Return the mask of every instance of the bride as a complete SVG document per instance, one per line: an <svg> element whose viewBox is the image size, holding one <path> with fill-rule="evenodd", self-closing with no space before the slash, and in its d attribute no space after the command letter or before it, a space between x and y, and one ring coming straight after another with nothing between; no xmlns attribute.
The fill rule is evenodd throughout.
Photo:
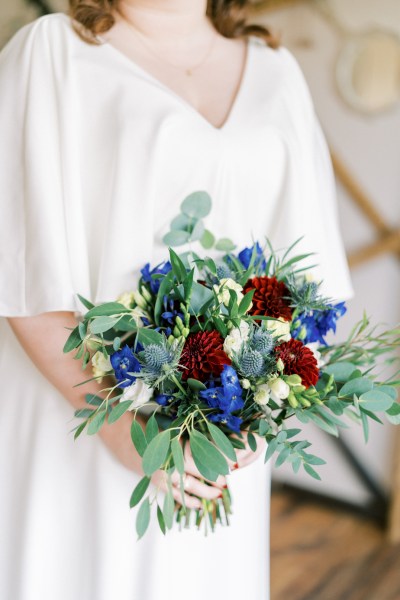
<svg viewBox="0 0 400 600"><path fill-rule="evenodd" d="M293 56L264 27L246 25L247 0L71 0L69 14L58 13L42 17L19 29L0 54L0 161L1 165L0 276L0 367L3 393L0 405L0 528L3 536L0 552L0 598L18 600L216 600L220 598L262 600L269 599L269 522L270 468L263 463L264 448L238 451L238 467L229 476L234 510L230 524L207 538L195 530L173 531L164 538L154 521L143 540L135 541L135 510L129 510L129 496L142 475L139 458L130 440L130 412L113 425L105 424L98 434L73 441L74 409L83 407L86 393L99 393L100 383L72 386L92 376L61 351L70 328L74 327L83 308L76 297L78 293L97 303L113 300L123 291L134 288L142 266L149 261L155 265L166 257L161 240L184 197L195 190L207 190L215 203L207 225L219 237L231 237L241 248L268 236L276 247L287 246L302 235L301 250L318 252L314 276L324 279L324 293L342 300L353 295L338 224L334 180L328 151L303 74ZM226 482L222 477L210 487L202 483L189 453L186 457L186 505L197 507L200 497L217 498ZM165 486L162 473L157 472L152 483Z"/></svg>

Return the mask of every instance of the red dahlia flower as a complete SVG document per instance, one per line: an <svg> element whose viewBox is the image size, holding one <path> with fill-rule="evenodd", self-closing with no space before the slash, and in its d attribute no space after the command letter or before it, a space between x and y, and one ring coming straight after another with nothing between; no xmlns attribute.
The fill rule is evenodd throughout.
<svg viewBox="0 0 400 600"><path fill-rule="evenodd" d="M223 340L220 334L216 331L206 331L190 334L187 338L180 359L180 364L182 367L182 379L185 380L192 378L202 381L207 381L211 375L218 376L221 374L224 365L230 365L231 361L223 349Z"/></svg>
<svg viewBox="0 0 400 600"><path fill-rule="evenodd" d="M281 358L284 364L284 374L288 375L295 374L299 375L302 380L302 384L307 388L317 383L319 376L319 371L316 358L310 349L305 346L300 340L290 339L289 341L281 343L275 348L275 352L278 359Z"/></svg>
<svg viewBox="0 0 400 600"><path fill-rule="evenodd" d="M282 317L285 321L290 321L292 317L292 311L290 307L289 302L285 297L289 295L289 291L283 282L279 281L274 277L261 276L252 278L248 280L244 287L244 294L254 289L253 304L249 312L252 315L263 315L278 318Z"/></svg>

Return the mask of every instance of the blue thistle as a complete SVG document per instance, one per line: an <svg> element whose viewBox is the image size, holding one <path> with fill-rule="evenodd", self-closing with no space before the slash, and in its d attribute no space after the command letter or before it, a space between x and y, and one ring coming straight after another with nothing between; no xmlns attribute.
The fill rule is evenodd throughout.
<svg viewBox="0 0 400 600"><path fill-rule="evenodd" d="M217 276L219 280L226 278L232 278L232 272L230 268L225 264L220 264L218 265L217 266Z"/></svg>
<svg viewBox="0 0 400 600"><path fill-rule="evenodd" d="M254 334L252 338L251 345L253 349L258 351L263 355L270 354L274 347L274 339L272 335L268 332L259 328Z"/></svg>
<svg viewBox="0 0 400 600"><path fill-rule="evenodd" d="M245 377L258 377L263 373L264 369L264 360L262 354L257 350L251 348L247 348L243 350L238 358L238 364L241 371Z"/></svg>
<svg viewBox="0 0 400 600"><path fill-rule="evenodd" d="M145 364L146 368L153 373L159 375L162 371L164 365L171 362L171 353L164 347L160 345L154 344L149 344L143 352L143 357Z"/></svg>

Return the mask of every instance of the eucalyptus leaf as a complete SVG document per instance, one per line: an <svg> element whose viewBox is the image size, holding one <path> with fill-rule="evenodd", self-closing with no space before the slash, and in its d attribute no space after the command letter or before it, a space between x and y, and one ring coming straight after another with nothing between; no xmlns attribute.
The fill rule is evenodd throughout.
<svg viewBox="0 0 400 600"><path fill-rule="evenodd" d="M272 440L268 442L268 444L264 460L265 464L273 455L277 448L279 443L276 437L272 439Z"/></svg>
<svg viewBox="0 0 400 600"><path fill-rule="evenodd" d="M138 535L138 539L142 538L146 531L149 525L150 519L150 504L148 496L142 503L139 509L136 519L136 530Z"/></svg>
<svg viewBox="0 0 400 600"><path fill-rule="evenodd" d="M107 414L105 410L97 413L89 423L88 425L87 432L88 435L93 435L97 433L100 429L104 423L106 415Z"/></svg>
<svg viewBox="0 0 400 600"><path fill-rule="evenodd" d="M183 231L169 231L163 236L163 240L164 244L170 247L174 247L186 244L190 238L190 233Z"/></svg>
<svg viewBox="0 0 400 600"><path fill-rule="evenodd" d="M212 248L215 242L215 237L210 231L206 229L204 231L200 241L203 248L208 250L208 249Z"/></svg>
<svg viewBox="0 0 400 600"><path fill-rule="evenodd" d="M215 247L217 250L225 252L229 252L233 251L236 247L236 246L230 239L226 238L221 238L216 242Z"/></svg>
<svg viewBox="0 0 400 600"><path fill-rule="evenodd" d="M390 423L394 424L395 425L399 425L400 423L400 404L396 402L386 411L386 416Z"/></svg>
<svg viewBox="0 0 400 600"><path fill-rule="evenodd" d="M171 487L170 487L168 491L165 495L163 506L163 513L165 524L168 529L171 529L173 525L173 521L175 505Z"/></svg>
<svg viewBox="0 0 400 600"><path fill-rule="evenodd" d="M393 400L390 396L376 388L375 388L361 395L359 399L360 405L368 410L380 412L381 411L385 411L391 407L393 403Z"/></svg>
<svg viewBox="0 0 400 600"><path fill-rule="evenodd" d="M291 450L289 445L283 447L283 448L280 452L275 462L275 467L279 467L280 466L285 462L289 455Z"/></svg>
<svg viewBox="0 0 400 600"><path fill-rule="evenodd" d="M110 316L128 313L131 312L125 306L119 303L115 302L111 302L109 303L105 303L98 306L88 311L85 315L85 319L87 319L102 316Z"/></svg>
<svg viewBox="0 0 400 600"><path fill-rule="evenodd" d="M212 301L214 297L212 290L211 290L195 281L193 283L192 290L189 307L189 313L198 315L204 305Z"/></svg>
<svg viewBox="0 0 400 600"><path fill-rule="evenodd" d="M79 330L79 326L77 326L70 334L64 346L63 351L64 353L68 353L76 348L80 345L82 341Z"/></svg>
<svg viewBox="0 0 400 600"><path fill-rule="evenodd" d="M199 220L195 225L191 234L190 235L190 241L194 242L195 241L201 240L205 229L203 221Z"/></svg>
<svg viewBox="0 0 400 600"><path fill-rule="evenodd" d="M141 343L145 347L151 344L161 345L163 341L163 336L159 332L149 328L145 327L140 327L137 332L136 343Z"/></svg>
<svg viewBox="0 0 400 600"><path fill-rule="evenodd" d="M118 321L118 318L113 317L109 316L101 316L94 319L90 324L90 329L91 333L96 334L104 333L108 331L114 327Z"/></svg>
<svg viewBox="0 0 400 600"><path fill-rule="evenodd" d="M132 508L137 505L141 501L147 490L151 481L149 477L145 476L139 482L132 493L130 500L130 507Z"/></svg>
<svg viewBox="0 0 400 600"><path fill-rule="evenodd" d="M165 536L166 533L166 527L164 517L161 509L159 505L157 503L157 517L160 529Z"/></svg>
<svg viewBox="0 0 400 600"><path fill-rule="evenodd" d="M181 213L174 218L171 222L170 226L171 230L176 231L184 231L190 234L193 227L194 219L186 215Z"/></svg>
<svg viewBox="0 0 400 600"><path fill-rule="evenodd" d="M398 393L397 389L391 386L387 385L379 385L378 389L386 394L391 397L393 401L396 401L398 398Z"/></svg>
<svg viewBox="0 0 400 600"><path fill-rule="evenodd" d="M307 463L303 463L303 467L306 472L312 477L317 480L321 480L321 478L319 474L308 464Z"/></svg>
<svg viewBox="0 0 400 600"><path fill-rule="evenodd" d="M108 417L108 423L113 423L117 421L130 408L132 404L131 400L127 401L120 402L113 407Z"/></svg>
<svg viewBox="0 0 400 600"><path fill-rule="evenodd" d="M357 367L353 364L349 362L345 361L340 361L338 362L327 366L323 368L324 372L334 376L335 381L342 382L346 382L350 377Z"/></svg>
<svg viewBox="0 0 400 600"><path fill-rule="evenodd" d="M193 429L190 433L190 447L194 461L198 467L200 472L202 472L198 465L204 466L221 475L227 475L229 472L229 468L226 460L219 450L201 433Z"/></svg>
<svg viewBox="0 0 400 600"><path fill-rule="evenodd" d="M193 218L197 219L201 219L207 216L210 212L212 203L210 195L205 191L196 191L187 196L183 201L181 205L181 211L186 215Z"/></svg>
<svg viewBox="0 0 400 600"><path fill-rule="evenodd" d="M183 450L178 438L174 438L171 443L171 449L174 462L176 468L179 474L183 474L185 470Z"/></svg>
<svg viewBox="0 0 400 600"><path fill-rule="evenodd" d="M207 426L210 432L212 438L215 443L218 447L231 461L236 462L237 460L236 453L234 448L229 438L217 427L211 423L207 421ZM249 433L248 436L253 435Z"/></svg>
<svg viewBox="0 0 400 600"><path fill-rule="evenodd" d="M159 431L159 430L156 418L154 412L148 420L146 426L146 432L145 430L147 443L149 443L158 435Z"/></svg>
<svg viewBox="0 0 400 600"><path fill-rule="evenodd" d="M358 396L364 393L370 391L373 387L373 382L369 379L363 377L359 377L355 379L352 379L343 385L338 394L339 398L342 397L348 396L352 397L354 393Z"/></svg>
<svg viewBox="0 0 400 600"><path fill-rule="evenodd" d="M82 304L89 310L93 308L94 308L95 305L90 301L79 294L77 294L78 297Z"/></svg>
<svg viewBox="0 0 400 600"><path fill-rule="evenodd" d="M147 443L146 439L145 434L140 424L134 419L131 426L131 438L134 445L139 455L140 455L142 458L147 447Z"/></svg>
<svg viewBox="0 0 400 600"><path fill-rule="evenodd" d="M92 394L86 394L85 396L85 400L87 404L95 406L100 406L103 402L104 400L100 397L96 395Z"/></svg>
<svg viewBox="0 0 400 600"><path fill-rule="evenodd" d="M170 430L165 430L154 437L148 445L143 455L142 466L144 472L147 476L151 476L156 471L164 464L170 447Z"/></svg>

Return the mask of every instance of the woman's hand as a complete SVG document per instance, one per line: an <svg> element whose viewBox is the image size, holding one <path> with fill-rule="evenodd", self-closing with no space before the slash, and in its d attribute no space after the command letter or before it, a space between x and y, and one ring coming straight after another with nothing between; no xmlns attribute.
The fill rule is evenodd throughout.
<svg viewBox="0 0 400 600"><path fill-rule="evenodd" d="M242 431L244 439L240 440L245 444L245 449L237 449L236 452L237 460L236 464L233 464L229 461L228 461L232 470L245 467L249 465L255 461L259 457L261 453L265 451L267 445L265 439L253 433L257 443L257 448L255 452L252 451L249 444L247 435L247 431Z"/></svg>
<svg viewBox="0 0 400 600"><path fill-rule="evenodd" d="M202 507L201 499L214 500L222 497L222 490L228 485L225 476L219 476L215 482L206 479L198 470L194 462L191 452L189 443L186 443L184 450L184 461L185 471L183 476L184 482L184 497L186 507L196 509ZM175 470L171 476L172 490L173 496L176 502L182 505L182 493L180 487L180 474ZM152 480L155 485L164 492L168 490L167 481L167 474L163 471L159 470L153 475Z"/></svg>

